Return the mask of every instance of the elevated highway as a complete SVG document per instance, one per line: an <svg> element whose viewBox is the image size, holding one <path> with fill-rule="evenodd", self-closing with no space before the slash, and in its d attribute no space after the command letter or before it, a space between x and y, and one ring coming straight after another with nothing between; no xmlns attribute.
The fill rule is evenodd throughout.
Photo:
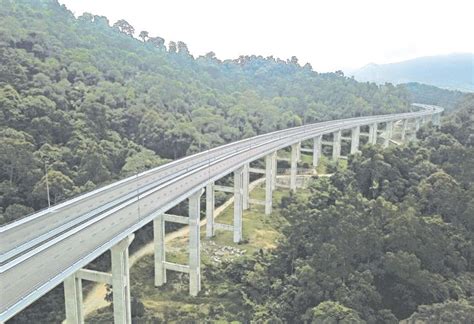
<svg viewBox="0 0 474 324"><path fill-rule="evenodd" d="M232 230L235 243L242 239L242 210L248 208L248 172L257 172L265 174L266 184L265 213L271 213L271 198L275 184L277 151L291 146L290 171L290 190L296 190L296 176L298 159L303 141L312 140L313 166L317 165L324 144L332 145L332 156L335 160L341 157L342 132L350 129L351 153L357 152L361 136L367 136L369 143L376 144L379 139L384 146L390 145L395 123L400 123L400 139L412 139L421 123L429 120L438 125L442 107L418 105L422 110L409 113L363 117L317 123L261 135L225 145L175 161L93 191L29 216L0 228L0 323L7 320L63 281L65 290L67 322L78 323L83 322L81 280L91 280L110 283L113 287L115 323L129 323L131 319L128 267L128 246L133 238L133 233L148 223L154 221L155 249L155 283L158 287L166 282L166 270L172 270L190 273L190 295L196 295L200 289L200 250L199 236L200 196L206 190L206 236L212 237L216 228ZM166 261L164 250L164 225L165 221L190 224L189 265L178 265ZM213 222L214 190L222 190L235 193L234 224L218 224ZM86 265L109 249L112 253L112 273L101 273L83 269ZM189 217L166 214L167 210L189 198ZM215 186L214 181L234 172L234 187ZM265 157L265 170L249 169L249 163ZM332 133L332 140L329 144L322 141L322 136ZM361 127L368 126L369 133L361 133ZM385 125L382 132L378 126Z"/></svg>

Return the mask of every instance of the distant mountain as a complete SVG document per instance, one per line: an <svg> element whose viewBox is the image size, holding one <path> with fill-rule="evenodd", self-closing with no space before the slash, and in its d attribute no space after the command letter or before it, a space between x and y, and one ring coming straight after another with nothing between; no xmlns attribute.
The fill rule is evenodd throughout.
<svg viewBox="0 0 474 324"><path fill-rule="evenodd" d="M380 65L371 63L355 71L345 73L353 76L359 81L369 81L379 83L383 83L388 82L396 84L414 82L422 83L432 85L443 88L474 92L474 53L465 53L463 54L454 54L439 56L422 57L397 63L385 64Z"/></svg>

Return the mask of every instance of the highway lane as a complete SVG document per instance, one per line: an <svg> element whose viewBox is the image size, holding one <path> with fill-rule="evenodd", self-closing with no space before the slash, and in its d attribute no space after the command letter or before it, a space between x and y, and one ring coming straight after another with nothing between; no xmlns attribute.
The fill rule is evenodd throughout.
<svg viewBox="0 0 474 324"><path fill-rule="evenodd" d="M221 157L226 154L230 154L243 149L249 145L254 145L271 137L281 134L290 135L299 129L293 128L265 134L225 145L184 158L120 181L116 183L75 198L70 201L32 215L20 221L0 227L0 264L4 263L10 259L55 236L68 229L78 225L86 220L119 204L174 177L210 162L217 157Z"/></svg>
<svg viewBox="0 0 474 324"><path fill-rule="evenodd" d="M91 219L88 223L74 228L74 233L69 233L49 247L42 250L26 260L0 274L0 288L2 295L0 314L4 316L5 311L27 295L33 293L36 288L39 293L37 297L51 288L47 288L48 282L52 285L60 283L69 273L78 269L109 248L113 243L142 226L151 220L155 212L164 212L189 195L198 188L204 187L207 182L215 180L230 172L237 167L298 141L311 138L320 134L333 132L342 128L349 128L359 125L365 125L375 121L380 122L406 117L420 116L430 113L412 113L412 114L377 117L363 117L355 119L331 122L313 125L309 127L301 127L299 132L290 137L284 136L278 137L274 135L269 143L255 145L251 148L224 157L220 160L216 160L210 165L198 168L141 195L139 201L130 202L107 212L96 218Z"/></svg>

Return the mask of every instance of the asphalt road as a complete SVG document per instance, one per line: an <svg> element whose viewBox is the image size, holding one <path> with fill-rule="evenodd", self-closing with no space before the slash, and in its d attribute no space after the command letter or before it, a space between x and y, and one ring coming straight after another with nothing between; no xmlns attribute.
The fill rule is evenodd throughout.
<svg viewBox="0 0 474 324"><path fill-rule="evenodd" d="M426 111L414 113L365 117L333 121L308 125L264 135L226 145L179 160L103 188L57 206L55 209L36 214L12 224L0 228L1 238L0 242L3 260L0 269L0 321L6 320L61 282L68 276L87 264L122 239L151 221L158 214L166 211L209 183L218 179L247 163L297 142L339 130L371 124L375 122L393 121L432 114L434 108L426 107Z"/></svg>

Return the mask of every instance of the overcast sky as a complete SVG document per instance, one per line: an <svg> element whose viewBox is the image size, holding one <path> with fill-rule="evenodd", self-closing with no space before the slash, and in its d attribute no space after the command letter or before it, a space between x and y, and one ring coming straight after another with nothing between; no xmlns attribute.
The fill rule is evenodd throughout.
<svg viewBox="0 0 474 324"><path fill-rule="evenodd" d="M370 63L389 63L421 56L466 52L474 52L474 0L324 0L237 0L127 0L59 0L78 16L87 12L108 17L111 24L119 19L124 19L134 26L137 33L142 30L148 31L150 35L163 37L167 41L184 41L193 55L198 56L213 50L220 59L235 58L242 54L271 55L285 59L296 55L302 64L310 62L314 70L321 72L357 68Z"/></svg>

